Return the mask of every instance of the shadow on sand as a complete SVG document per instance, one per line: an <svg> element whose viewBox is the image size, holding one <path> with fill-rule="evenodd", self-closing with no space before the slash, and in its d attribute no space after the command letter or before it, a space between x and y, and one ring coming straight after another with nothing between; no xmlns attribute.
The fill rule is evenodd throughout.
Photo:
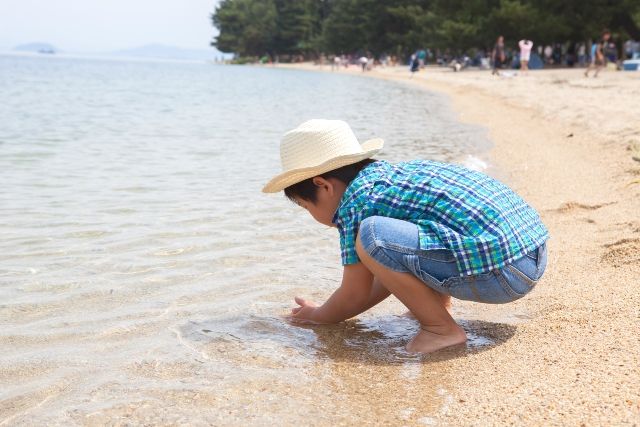
<svg viewBox="0 0 640 427"><path fill-rule="evenodd" d="M364 320L352 320L335 325L297 325L303 328L313 330L317 338L315 345L316 355L334 360L358 361L373 364L402 364L409 360L428 362L438 362L458 358L485 351L500 345L508 340L515 334L516 325L477 320L457 320L467 333L468 339L466 344L452 347L427 355L409 353L405 349L405 345L418 331L418 324L414 320L400 316L383 316Z"/></svg>
<svg viewBox="0 0 640 427"><path fill-rule="evenodd" d="M508 340L515 334L516 328L515 324L490 322L481 320L457 320L467 333L468 340L466 344L452 347L427 355L408 353L404 347L418 331L419 327L417 320L404 316L388 315L365 317L354 319L334 325L316 325L292 324L281 317L247 315L237 317L197 322L190 322L182 328L181 335L199 348L226 348L225 352L257 352L263 354L281 353L284 348L290 349L303 359L322 359L380 365L403 364L408 361L419 362L437 362L463 357L485 351L500 345Z"/></svg>

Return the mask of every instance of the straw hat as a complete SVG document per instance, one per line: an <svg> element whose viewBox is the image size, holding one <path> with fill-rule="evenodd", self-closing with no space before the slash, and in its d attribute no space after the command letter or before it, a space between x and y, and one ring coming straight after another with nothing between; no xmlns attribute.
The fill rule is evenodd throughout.
<svg viewBox="0 0 640 427"><path fill-rule="evenodd" d="M266 193L279 192L287 187L307 179L344 166L352 164L371 157L381 150L383 146L383 140L378 138L365 141L361 146L354 133L346 122L338 120L330 120L314 119L303 123L283 136L280 146L280 153L283 172L271 179L264 187L262 191Z"/></svg>

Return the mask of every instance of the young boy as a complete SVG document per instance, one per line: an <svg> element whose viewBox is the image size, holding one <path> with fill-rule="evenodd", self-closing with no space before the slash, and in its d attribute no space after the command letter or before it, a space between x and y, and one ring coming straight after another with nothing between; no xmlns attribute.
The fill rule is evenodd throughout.
<svg viewBox="0 0 640 427"><path fill-rule="evenodd" d="M546 264L546 242L548 234L537 213L509 188L485 175L459 166L427 161L415 161L393 165L385 161L370 160L383 146L383 140L375 139L360 144L347 124L337 120L310 120L284 135L280 148L283 171L263 187L264 192L284 191L287 197L305 209L321 224L338 228L344 269L341 285L322 306L318 306L299 297L294 298L299 307L292 309L291 318L296 321L318 323L337 323L362 313L393 294L406 306L421 324L421 330L407 345L407 351L427 353L466 342L466 334L449 313L450 297L487 303L506 303L521 298L531 290L543 274Z"/></svg>

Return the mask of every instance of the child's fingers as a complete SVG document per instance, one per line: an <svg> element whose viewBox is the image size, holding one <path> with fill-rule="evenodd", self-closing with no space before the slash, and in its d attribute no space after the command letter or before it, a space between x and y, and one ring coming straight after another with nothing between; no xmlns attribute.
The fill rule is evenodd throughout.
<svg viewBox="0 0 640 427"><path fill-rule="evenodd" d="M305 306L306 304L306 300L300 297L296 296L294 299L296 303L300 305L301 306Z"/></svg>
<svg viewBox="0 0 640 427"><path fill-rule="evenodd" d="M302 308L302 307L291 308L291 313L294 315L298 313Z"/></svg>
<svg viewBox="0 0 640 427"><path fill-rule="evenodd" d="M296 316L290 316L286 318L290 323L295 324L302 324L315 325L320 323L313 321L307 319L295 317Z"/></svg>

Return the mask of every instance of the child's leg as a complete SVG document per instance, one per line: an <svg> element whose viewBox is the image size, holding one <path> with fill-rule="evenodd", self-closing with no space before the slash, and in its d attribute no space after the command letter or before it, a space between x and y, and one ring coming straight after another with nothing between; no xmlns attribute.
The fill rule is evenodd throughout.
<svg viewBox="0 0 640 427"><path fill-rule="evenodd" d="M414 315L419 321L421 325L421 330L411 341L407 346L407 350L414 352L430 353L452 345L464 343L467 339L464 331L453 319L445 307L440 294L430 288L412 274L393 271L374 260L363 247L359 237L356 240L356 250L361 260L392 294L398 298Z"/></svg>
<svg viewBox="0 0 640 427"><path fill-rule="evenodd" d="M596 67L595 74L594 72L594 77L597 77L603 66L601 64L597 64Z"/></svg>
<svg viewBox="0 0 640 427"><path fill-rule="evenodd" d="M451 296L446 294L441 293L437 293L443 306L451 315L452 312L452 307ZM415 317L411 312L409 309L403 316L408 317L415 318Z"/></svg>
<svg viewBox="0 0 640 427"><path fill-rule="evenodd" d="M444 308L450 313L451 313L452 305L451 300L451 296L446 294L438 293L441 302Z"/></svg>

